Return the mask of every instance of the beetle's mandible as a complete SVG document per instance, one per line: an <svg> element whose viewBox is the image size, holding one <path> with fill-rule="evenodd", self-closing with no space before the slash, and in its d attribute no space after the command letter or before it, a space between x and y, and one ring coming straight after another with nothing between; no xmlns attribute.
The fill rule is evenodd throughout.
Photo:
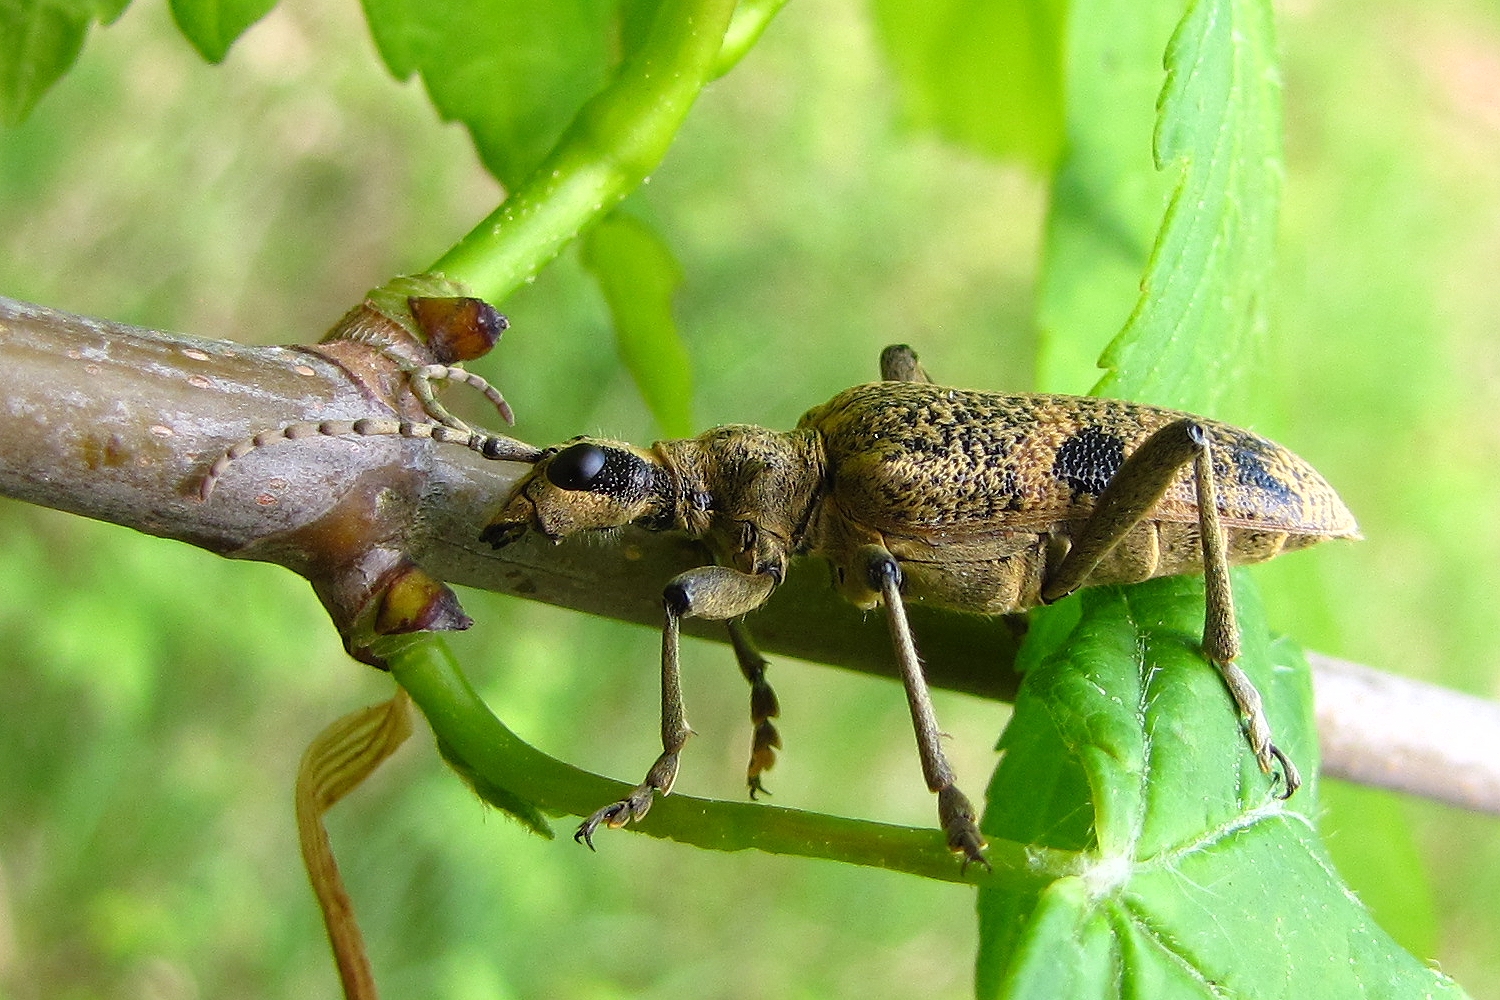
<svg viewBox="0 0 1500 1000"><path fill-rule="evenodd" d="M751 683L754 736L748 775L752 796L774 760L776 700L740 618L763 603L782 580L792 554L809 554L829 560L843 595L863 609L884 604L910 705L924 777L938 799L939 818L951 850L982 864L984 840L945 755L904 606L911 599L983 615L1014 612L1058 599L1080 587L1204 571L1207 582L1204 650L1222 674L1243 719L1250 748L1267 774L1279 765L1286 796L1300 784L1296 767L1274 744L1257 689L1234 663L1240 647L1227 570L1330 538L1359 536L1353 517L1331 487L1308 464L1283 448L1245 430L1167 409L1093 397L994 394L932 385L910 349L898 344L881 355L881 381L853 387L808 412L790 433L737 424L645 448L583 437L545 452L481 535L498 548L529 530L553 539L635 523L654 530L678 530L707 543L716 563L680 574L664 591L662 753L633 793L588 817L576 835L588 844L601 823L615 828L646 814L657 794L669 794L688 734L678 682L678 622L688 616L727 621L741 666Z"/></svg>

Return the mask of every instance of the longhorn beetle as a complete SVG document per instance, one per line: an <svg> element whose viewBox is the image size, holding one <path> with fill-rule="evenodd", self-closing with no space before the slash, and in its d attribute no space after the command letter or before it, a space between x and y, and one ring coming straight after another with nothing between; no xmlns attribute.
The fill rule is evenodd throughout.
<svg viewBox="0 0 1500 1000"><path fill-rule="evenodd" d="M1302 783L1294 763L1274 744L1258 691L1234 661L1241 649L1227 570L1332 538L1359 538L1353 517L1329 484L1302 459L1252 432L1169 409L1095 397L967 391L933 385L910 348L894 344L881 354L881 381L850 388L806 413L790 433L734 424L644 449L620 442L581 437L542 452L512 438L473 431L437 405L426 379L466 380L509 415L495 391L475 375L437 365L407 372L433 423L377 418L292 424L233 446L211 465L200 487L204 501L231 462L268 443L317 435L398 435L461 444L487 457L533 463L479 537L499 548L533 530L552 540L636 523L650 530L678 530L705 542L716 562L673 577L666 585L662 665L662 751L639 787L585 819L574 836L589 846L600 824L615 828L646 815L656 796L670 793L688 735L679 683L679 626L684 616L725 621L742 671L751 683L752 746L747 775L752 798L775 759L777 700L741 617L763 604L783 579L792 554L820 555L832 564L840 592L861 609L884 605L914 724L922 768L950 848L970 862L985 863L975 813L948 763L905 608L907 598L982 615L1011 613L1054 601L1081 587L1203 571L1207 583L1203 650L1219 671L1242 718L1247 740L1263 772L1279 764L1286 797Z"/></svg>
<svg viewBox="0 0 1500 1000"><path fill-rule="evenodd" d="M1094 397L996 394L933 385L909 348L896 344L881 355L881 381L850 388L806 413L790 433L736 424L644 448L584 436L543 452L480 536L498 548L533 530L552 540L636 523L652 530L679 530L706 543L715 563L680 574L666 584L662 668L662 752L632 793L586 818L574 837L589 845L600 824L615 828L646 815L656 795L670 793L688 734L679 682L679 623L684 616L727 621L739 663L752 686L753 741L748 777L753 798L780 742L773 724L777 702L740 618L767 601L796 553L823 557L832 564L840 592L861 609L884 605L914 724L921 766L950 849L983 865L984 840L947 759L905 609L908 598L982 615L1010 613L1054 601L1081 587L1200 572L1206 573L1205 652L1219 670L1242 718L1250 748L1265 773L1279 763L1286 797L1302 780L1291 760L1275 745L1258 691L1234 661L1241 648L1227 570L1330 538L1359 536L1352 515L1324 479L1293 453L1248 431L1168 409Z"/></svg>

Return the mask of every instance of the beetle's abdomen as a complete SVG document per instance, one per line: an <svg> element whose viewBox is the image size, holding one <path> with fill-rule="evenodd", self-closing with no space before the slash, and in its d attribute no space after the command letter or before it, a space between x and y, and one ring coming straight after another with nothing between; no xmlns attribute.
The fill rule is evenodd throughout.
<svg viewBox="0 0 1500 1000"><path fill-rule="evenodd" d="M1009 395L952 389L924 383L879 382L850 388L804 416L799 426L818 430L823 439L827 466L827 495L845 516L886 534L914 536L983 533L995 530L1045 531L1087 516L1097 498L1125 460L1152 432L1187 415L1176 411L1110 399L1040 394ZM1264 438L1223 423L1195 417L1211 433L1220 513L1227 527L1249 527L1326 537L1354 536L1358 532L1351 514L1324 479L1303 460ZM1197 522L1196 502L1188 468L1184 470L1151 517L1162 521Z"/></svg>

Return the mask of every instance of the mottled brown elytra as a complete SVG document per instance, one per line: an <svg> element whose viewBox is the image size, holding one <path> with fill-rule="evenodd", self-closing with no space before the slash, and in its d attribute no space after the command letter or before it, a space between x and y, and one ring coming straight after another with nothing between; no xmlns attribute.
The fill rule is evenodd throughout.
<svg viewBox="0 0 1500 1000"><path fill-rule="evenodd" d="M755 731L748 774L752 797L774 760L776 700L740 617L762 605L784 577L790 555L809 554L830 561L843 596L864 609L884 604L913 717L922 768L951 850L982 864L984 841L946 757L903 603L911 599L983 615L1009 613L1051 602L1081 587L1204 571L1207 580L1204 650L1222 674L1244 721L1248 742L1264 772L1279 763L1286 796L1301 784L1296 767L1274 744L1259 694L1234 661L1240 649L1227 569L1333 538L1359 536L1353 517L1326 481L1298 456L1249 431L1168 409L1094 397L985 393L933 385L908 347L897 345L881 355L881 381L850 388L810 411L790 433L737 424L646 447L582 437L542 453L480 537L499 547L531 530L553 539L635 523L653 530L678 530L707 543L716 563L680 574L666 584L662 673L663 751L632 794L595 812L575 835L590 845L600 823L614 828L645 815L657 794L669 794L687 735L678 677L678 622L688 616L727 621L741 667L751 683Z"/></svg>

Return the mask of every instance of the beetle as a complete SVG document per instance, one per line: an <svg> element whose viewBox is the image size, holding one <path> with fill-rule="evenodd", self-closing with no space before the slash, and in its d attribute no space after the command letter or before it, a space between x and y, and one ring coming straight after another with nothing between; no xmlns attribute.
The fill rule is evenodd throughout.
<svg viewBox="0 0 1500 1000"><path fill-rule="evenodd" d="M777 703L741 618L764 603L782 581L792 555L819 556L832 564L838 590L859 608L884 607L913 720L921 766L950 849L969 862L986 863L975 813L948 763L904 605L910 600L986 615L1012 613L1055 601L1081 587L1200 572L1206 577L1204 651L1226 683L1259 766L1292 795L1302 781L1292 761L1275 745L1258 691L1235 662L1240 647L1228 567L1256 562L1330 538L1359 538L1355 520L1333 489L1309 464L1277 444L1246 430L1166 408L1095 397L980 392L934 385L909 347L894 344L881 355L881 381L851 387L807 412L791 432L734 424L643 448L607 439L580 437L543 452L479 536L499 548L532 531L554 540L636 524L651 530L678 530L706 544L714 563L679 574L665 585L662 669L662 752L630 794L587 817L574 836L590 847L600 825L617 828L646 815L656 796L671 793L688 730L679 684L679 626L685 616L727 621L740 666L751 683L754 734L747 778L753 798L780 742L773 724Z"/></svg>

